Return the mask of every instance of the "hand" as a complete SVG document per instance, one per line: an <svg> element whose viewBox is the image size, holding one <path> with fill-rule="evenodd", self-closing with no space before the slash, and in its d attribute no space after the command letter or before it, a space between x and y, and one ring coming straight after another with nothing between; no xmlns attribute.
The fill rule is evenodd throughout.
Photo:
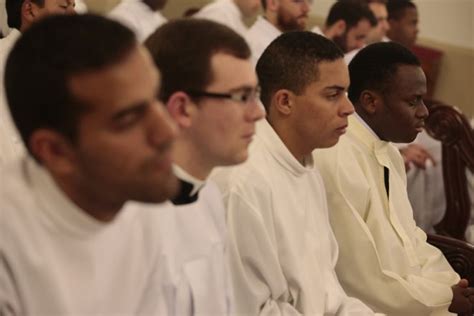
<svg viewBox="0 0 474 316"><path fill-rule="evenodd" d="M435 160L427 150L422 146L418 144L411 144L405 147L399 149L404 159L405 164L407 171L410 169L410 165L413 164L420 169L426 169L427 163L428 165L430 160L432 165L435 165Z"/></svg>
<svg viewBox="0 0 474 316"><path fill-rule="evenodd" d="M469 288L467 279L461 279L458 284L457 284L452 287L453 293L453 298L450 306L449 307L449 312L456 313L460 315L472 315L473 311L474 295L474 288Z"/></svg>

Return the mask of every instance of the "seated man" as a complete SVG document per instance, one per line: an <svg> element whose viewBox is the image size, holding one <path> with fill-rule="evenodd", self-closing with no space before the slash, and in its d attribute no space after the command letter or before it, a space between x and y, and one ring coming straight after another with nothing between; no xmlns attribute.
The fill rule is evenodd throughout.
<svg viewBox="0 0 474 316"><path fill-rule="evenodd" d="M156 234L156 210L148 211L124 206L128 200L157 203L174 196L178 189L178 182L172 171L170 149L177 129L156 97L160 78L147 51L138 45L133 32L115 22L92 15L48 17L29 28L15 45L7 61L5 79L6 92L12 116L30 156L17 161L2 173L0 193L0 315L153 315L158 290L151 276L158 275L156 261L159 256Z"/></svg>
<svg viewBox="0 0 474 316"><path fill-rule="evenodd" d="M240 166L224 169L214 175L223 193L228 213L227 221L230 233L230 262L233 279L237 313L243 315L373 315L372 311L357 299L349 298L342 289L334 271L338 251L336 242L329 224L324 186L318 170L314 168L311 152L317 148L333 146L345 131L348 117L354 110L345 93L349 83L347 68L343 60L343 54L331 41L311 32L288 32L277 38L264 52L257 64L257 73L262 88L261 99L267 111L267 117L258 127L255 141L251 146L249 160Z"/></svg>
<svg viewBox="0 0 474 316"><path fill-rule="evenodd" d="M388 22L388 13L386 5L388 0L362 0L367 2L369 8L372 12L377 22L376 26L371 30L367 36L366 43L373 43L385 41L388 41L388 38L386 37L387 33L390 28L390 24Z"/></svg>
<svg viewBox="0 0 474 316"><path fill-rule="evenodd" d="M170 208L169 225L162 225L164 234L162 238L164 246L162 254L170 264L165 273L168 280L163 287L185 295L168 296L164 299L176 315L188 315L192 309L197 315L226 315L230 313L228 301L232 300L224 252L227 247L227 232L225 224L225 211L220 193L215 184L206 180L214 167L239 164L247 159L249 145L255 130L255 122L264 116L263 109L257 104L258 92L257 78L250 59L250 50L244 39L228 27L208 20L194 19L184 19L169 22L149 37L145 44L162 73L163 87L160 98L166 101L168 110L180 129L180 133L173 148L174 171L182 183L182 189Z"/></svg>
<svg viewBox="0 0 474 316"><path fill-rule="evenodd" d="M367 36L373 27L377 26L377 21L367 5L351 1L338 1L331 7L323 29L322 30L318 27L313 28L313 32L323 35L337 44L342 51L347 55L345 57L347 64L354 54L349 54L351 51L360 49L365 46Z"/></svg>
<svg viewBox="0 0 474 316"><path fill-rule="evenodd" d="M215 0L204 7L195 14L195 17L209 19L222 24L226 25L244 37L248 29L243 20L245 18L250 18L256 15L260 8L260 0Z"/></svg>
<svg viewBox="0 0 474 316"><path fill-rule="evenodd" d="M250 28L246 35L246 39L251 47L253 64L255 64L267 46L283 32L296 31L301 31L305 30L312 0L303 0L299 1L287 0L281 0L277 1L269 0L261 0L263 11L263 15L258 17L254 24Z"/></svg>
<svg viewBox="0 0 474 316"><path fill-rule="evenodd" d="M426 90L426 80L417 58L407 49L397 43L376 43L366 47L357 54L349 65L350 80L349 97L356 109L356 116L349 119L348 134L333 148L315 152L314 157L323 177L327 189L330 219L340 248L340 254L336 270L342 285L348 294L359 298L376 311L390 315L446 315L449 311L470 314L472 310L468 296L473 294L472 288L467 288L467 281L459 279L440 251L426 243L426 234L415 225L406 189L406 176L403 160L398 150L390 142L411 142L422 129L428 112L422 98Z"/></svg>

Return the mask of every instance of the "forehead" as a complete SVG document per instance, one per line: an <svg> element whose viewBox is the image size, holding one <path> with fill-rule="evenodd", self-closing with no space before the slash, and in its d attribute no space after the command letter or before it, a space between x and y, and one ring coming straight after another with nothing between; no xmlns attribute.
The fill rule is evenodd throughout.
<svg viewBox="0 0 474 316"><path fill-rule="evenodd" d="M75 0L44 0L45 6L51 6L68 5L73 5L75 4Z"/></svg>
<svg viewBox="0 0 474 316"><path fill-rule="evenodd" d="M413 65L399 65L394 75L389 83L389 90L392 95L404 96L417 95L424 95L426 92L426 78L424 73L421 67Z"/></svg>
<svg viewBox="0 0 474 316"><path fill-rule="evenodd" d="M405 8L405 9L403 12L402 20L411 20L418 19L418 13L417 8L411 7L407 7L409 8Z"/></svg>
<svg viewBox="0 0 474 316"><path fill-rule="evenodd" d="M312 1L313 0L279 0L279 4L284 7L297 7L301 6L305 4L305 2L310 5Z"/></svg>
<svg viewBox="0 0 474 316"><path fill-rule="evenodd" d="M317 73L317 80L310 84L313 88L321 90L333 87L348 88L349 84L349 77L348 68L346 64L342 58L332 61L324 61L319 63L316 69L315 74Z"/></svg>
<svg viewBox="0 0 474 316"><path fill-rule="evenodd" d="M370 22L366 19L362 19L354 26L349 30L349 33L351 33L357 36L358 35L365 35L370 31L371 27Z"/></svg>
<svg viewBox="0 0 474 316"><path fill-rule="evenodd" d="M89 71L72 77L69 81L69 87L73 95L78 99L89 106L91 110L97 110L110 112L119 111L132 104L146 101L153 97L158 89L159 81L159 74L152 62L148 52L141 47L137 46L121 61L115 64L96 71Z"/></svg>
<svg viewBox="0 0 474 316"><path fill-rule="evenodd" d="M253 86L257 85L257 77L253 66L250 59L242 59L226 53L216 53L211 58L210 67L211 65L212 80L208 87L209 88L221 89L223 91L227 91L238 88Z"/></svg>
<svg viewBox="0 0 474 316"><path fill-rule="evenodd" d="M377 18L386 18L388 14L387 12L386 5L382 3L374 2L373 2L369 4L369 7L372 12L375 16Z"/></svg>

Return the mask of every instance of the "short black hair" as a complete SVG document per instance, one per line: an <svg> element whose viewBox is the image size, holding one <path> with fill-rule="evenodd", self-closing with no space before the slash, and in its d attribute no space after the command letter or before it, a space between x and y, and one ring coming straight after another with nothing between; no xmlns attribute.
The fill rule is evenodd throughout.
<svg viewBox="0 0 474 316"><path fill-rule="evenodd" d="M369 8L367 4L363 4L359 2L353 1L339 1L334 3L329 12L326 21L325 25L329 27L338 21L343 20L346 24L347 28L345 29L348 30L356 26L360 21L365 19L369 21L370 25L373 27L377 25L377 21L373 13Z"/></svg>
<svg viewBox="0 0 474 316"><path fill-rule="evenodd" d="M358 102L361 94L364 90L369 90L376 91L382 94L387 93L393 77L396 73L399 65L408 65L421 66L420 61L410 50L399 44L394 42L381 42L369 45L362 49L352 60L349 65L350 85L348 91L349 98L354 105Z"/></svg>
<svg viewBox="0 0 474 316"><path fill-rule="evenodd" d="M250 59L251 53L249 46L241 36L227 26L209 20L193 18L194 19L179 19L169 22L158 29L146 40L145 45L150 52L155 63L162 73L162 88L159 97L166 102L175 91L201 91L213 81L213 73L211 67L211 57L217 53L225 53L240 59Z"/></svg>
<svg viewBox="0 0 474 316"><path fill-rule="evenodd" d="M21 17L21 8L25 0L6 0L6 1L5 5L8 19L8 23L9 27L18 29L18 31L21 27L22 22ZM29 0L37 5L43 8L45 0Z"/></svg>
<svg viewBox="0 0 474 316"><path fill-rule="evenodd" d="M294 31L282 34L271 43L264 51L257 63L256 68L257 74L261 88L261 100L267 111L268 112L271 99L274 93L281 89L287 89L296 94L301 94L310 83L318 80L318 64L325 61L334 61L338 59L343 58L344 54L332 41L320 35L310 32Z"/></svg>
<svg viewBox="0 0 474 316"><path fill-rule="evenodd" d="M405 14L405 10L409 8L415 8L416 10L416 5L410 0L389 0L387 4L388 19L397 20L401 19Z"/></svg>
<svg viewBox="0 0 474 316"><path fill-rule="evenodd" d="M48 128L58 132L74 142L77 135L77 125L80 115L88 109L88 105L84 104L73 95L69 88L70 79L76 75L90 71L99 70L118 63L126 57L137 44L134 33L120 24L96 15L86 14L87 15L55 16L47 17L32 25L19 39L14 46L6 62L5 75L5 87L8 104L14 121L27 148L31 136L34 131L41 128Z"/></svg>

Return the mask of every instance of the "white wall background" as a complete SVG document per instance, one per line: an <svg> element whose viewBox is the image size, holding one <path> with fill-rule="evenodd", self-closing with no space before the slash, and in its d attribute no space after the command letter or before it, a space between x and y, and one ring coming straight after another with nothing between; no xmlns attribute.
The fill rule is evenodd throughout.
<svg viewBox="0 0 474 316"><path fill-rule="evenodd" d="M418 8L420 19L419 29L420 29L419 37L447 44L474 49L474 0L414 0ZM314 0L313 8L312 10L313 14L325 18L331 6L336 1L332 0Z"/></svg>

